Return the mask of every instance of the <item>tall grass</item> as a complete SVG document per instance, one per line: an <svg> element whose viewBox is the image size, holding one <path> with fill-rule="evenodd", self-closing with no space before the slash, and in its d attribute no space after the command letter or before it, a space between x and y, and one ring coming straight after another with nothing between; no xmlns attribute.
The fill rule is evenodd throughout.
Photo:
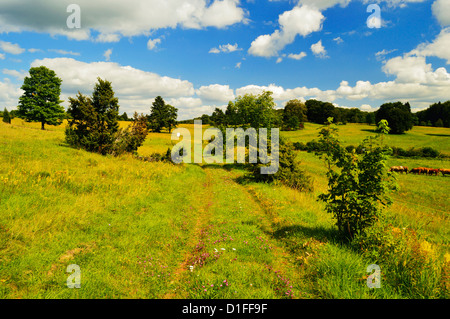
<svg viewBox="0 0 450 319"><path fill-rule="evenodd" d="M300 192L279 185L256 183L246 177L246 171L239 165L177 165L139 161L131 156L109 157L67 147L64 142L64 126L50 127L41 132L39 124L27 123L15 118L11 126L0 122L0 298L422 298L448 298L449 252L448 214L450 203L447 195L450 179L440 176L397 175L400 191L394 195L394 205L386 213L390 232L402 231L406 236L396 237L403 248L400 252L378 260L341 242L335 230L334 222L316 196L327 187L324 164L312 154L298 152L303 167L314 179L314 192ZM389 144L403 147L416 146L415 139L423 139L442 152L448 150L444 129L414 130L403 137L389 136ZM138 151L143 157L155 152L164 152L173 144L168 133L151 134ZM421 159L391 159L388 165L447 167L448 161ZM382 274L382 289L368 289L366 267L376 261L380 263ZM371 132L361 131L367 126L350 124L341 127L341 134L351 145ZM69 264L78 264L81 269L81 289L69 289L66 284L67 276L66 269ZM308 123L304 131L284 133L295 142L317 137L317 126Z"/></svg>

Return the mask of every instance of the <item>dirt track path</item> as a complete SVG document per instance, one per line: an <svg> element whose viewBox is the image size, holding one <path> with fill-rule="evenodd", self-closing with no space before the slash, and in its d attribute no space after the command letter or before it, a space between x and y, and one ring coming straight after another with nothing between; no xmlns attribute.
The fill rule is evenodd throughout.
<svg viewBox="0 0 450 319"><path fill-rule="evenodd" d="M211 208L214 201L214 194L212 191L213 179L209 171L205 169L206 176L203 184L203 188L196 192L197 197L201 198L202 206L196 214L195 226L193 227L191 236L186 244L186 250L181 263L173 272L173 278L170 284L175 285L179 282L181 277L184 272L189 271L188 264L191 257L196 250L196 246L203 236L204 231L209 223L213 215ZM175 292L169 291L160 297L163 299L171 299L179 297Z"/></svg>
<svg viewBox="0 0 450 319"><path fill-rule="evenodd" d="M290 258L289 253L285 248L282 243L278 243L276 239L271 238L271 234L281 225L286 224L271 206L269 202L263 202L257 192L249 185L238 183L236 180L240 173L218 168L206 167L202 167L206 175L204 186L197 196L202 199L202 206L196 215L195 225L192 231L192 235L187 243L185 253L179 266L174 272L174 276L171 282L171 287L177 287L176 289L165 293L162 297L167 299L176 298L187 298L186 293L179 289L182 283L183 277L185 273L190 271L189 267L193 258L199 254L198 245L202 246L202 242L207 232L217 225L220 218L221 220L219 203L230 202L245 202L248 207L252 207L243 213L252 215L258 222L258 226L262 231L267 240L269 240L272 246L271 254L274 256L274 261L273 268L278 270L279 273L283 273L289 263ZM262 263L258 259L254 263ZM226 192L231 189L235 191Z"/></svg>

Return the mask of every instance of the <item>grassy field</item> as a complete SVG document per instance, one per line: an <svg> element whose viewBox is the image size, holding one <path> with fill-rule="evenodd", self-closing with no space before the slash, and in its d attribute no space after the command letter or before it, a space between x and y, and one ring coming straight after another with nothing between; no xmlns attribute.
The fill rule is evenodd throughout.
<svg viewBox="0 0 450 319"><path fill-rule="evenodd" d="M323 204L317 201L317 195L326 190L325 166L311 153L297 152L304 168L314 179L314 192L303 193L278 185L256 183L246 178L246 171L239 165L178 165L144 162L129 156L116 158L89 153L68 147L64 142L64 126L50 127L45 131L38 130L41 126L14 119L11 126L0 122L0 298L449 298L450 270L450 201L448 196L450 178L439 176L398 175L399 191L393 195L394 203L386 212L392 232L407 240L410 250L398 253L397 262L381 262L382 284L381 289L368 289L366 268L374 261L338 239L333 219L324 210ZM386 144L404 148L430 146L450 155L450 130L445 128L416 127L402 136L388 136ZM373 134L373 126L348 124L340 127L340 136L345 143L356 145L366 136ZM173 144L168 133L150 134L138 154L147 156L154 152L164 152ZM450 169L450 160L390 158L388 165L424 166ZM291 140L307 142L317 137L319 125L307 124L304 131L281 133ZM65 270L69 264L78 264L81 270L81 289L68 289L66 282L69 275Z"/></svg>

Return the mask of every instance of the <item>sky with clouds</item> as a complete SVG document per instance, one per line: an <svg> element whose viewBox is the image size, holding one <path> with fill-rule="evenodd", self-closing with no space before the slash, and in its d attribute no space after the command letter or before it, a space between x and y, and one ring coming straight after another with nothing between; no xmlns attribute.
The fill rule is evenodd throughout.
<svg viewBox="0 0 450 319"><path fill-rule="evenodd" d="M31 67L44 65L54 70L63 81L61 98L66 108L68 97L74 97L79 92L90 95L98 76L111 81L120 103L120 113L149 113L151 104L158 95L177 108L180 120L211 113L216 107L225 108L229 101L247 93L257 94L265 90L272 91L278 107L283 107L285 102L295 98L305 100L313 98L331 102L338 106L374 110L387 101L409 101L414 112L435 102L450 100L450 0L126 0L1 0L0 8L0 108L14 109L22 92L20 88ZM80 19L75 18L79 7Z"/></svg>

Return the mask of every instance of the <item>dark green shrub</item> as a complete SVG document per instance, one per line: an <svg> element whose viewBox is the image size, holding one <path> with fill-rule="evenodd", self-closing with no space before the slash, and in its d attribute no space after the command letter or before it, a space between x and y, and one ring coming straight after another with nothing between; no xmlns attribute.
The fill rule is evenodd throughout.
<svg viewBox="0 0 450 319"><path fill-rule="evenodd" d="M295 150L300 151L306 151L307 149L307 147L305 143L301 142L294 142L293 145Z"/></svg>
<svg viewBox="0 0 450 319"><path fill-rule="evenodd" d="M421 157L436 158L440 156L441 156L440 152L430 147L416 148L412 147L407 150L402 149L404 148L396 147L392 147L392 155L396 157Z"/></svg>
<svg viewBox="0 0 450 319"><path fill-rule="evenodd" d="M440 155L439 151L436 150L430 147L425 147L421 149L422 155L422 157L428 157L435 158L439 156Z"/></svg>
<svg viewBox="0 0 450 319"><path fill-rule="evenodd" d="M346 145L346 150L347 152L352 153L352 152L357 150L356 149L353 145L348 145L347 147Z"/></svg>
<svg viewBox="0 0 450 319"><path fill-rule="evenodd" d="M279 164L278 171L274 174L261 174L260 168L266 164L251 164L251 172L254 178L258 181L281 183L289 187L302 191L312 191L313 189L312 178L303 171L300 166L300 162L296 159L297 155L294 150L295 150L293 144L282 139L281 138L279 145Z"/></svg>
<svg viewBox="0 0 450 319"><path fill-rule="evenodd" d="M9 124L11 124L11 118L10 114L7 110L6 108L5 108L2 115L3 117L3 122Z"/></svg>

